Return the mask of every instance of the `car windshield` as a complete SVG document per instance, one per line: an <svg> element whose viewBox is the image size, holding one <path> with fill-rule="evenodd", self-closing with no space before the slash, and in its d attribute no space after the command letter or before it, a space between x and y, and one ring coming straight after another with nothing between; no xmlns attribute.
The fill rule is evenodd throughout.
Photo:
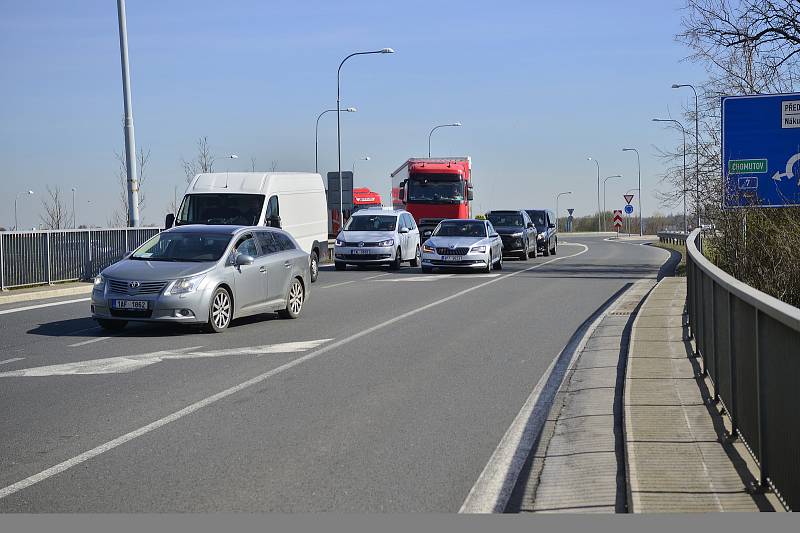
<svg viewBox="0 0 800 533"><path fill-rule="evenodd" d="M534 224L538 228L542 228L546 226L546 212L542 210L529 210L527 212Z"/></svg>
<svg viewBox="0 0 800 533"><path fill-rule="evenodd" d="M447 203L459 203L464 201L464 182L460 181L438 181L423 179L412 179L408 182L407 189L407 202Z"/></svg>
<svg viewBox="0 0 800 533"><path fill-rule="evenodd" d="M489 213L487 217L494 227L523 227L523 216L519 213Z"/></svg>
<svg viewBox="0 0 800 533"><path fill-rule="evenodd" d="M219 260L225 251L231 239L231 235L210 233L166 232L155 236L146 242L129 257L133 260L183 262L213 262Z"/></svg>
<svg viewBox="0 0 800 533"><path fill-rule="evenodd" d="M487 236L485 223L474 221L454 222L441 222L433 233L433 236L448 237L485 237Z"/></svg>
<svg viewBox="0 0 800 533"><path fill-rule="evenodd" d="M258 224L264 202L265 195L245 194L212 193L190 195L186 197L177 216L176 225L203 224L240 225L253 226Z"/></svg>
<svg viewBox="0 0 800 533"><path fill-rule="evenodd" d="M394 231L398 217L394 215L376 215L365 215L353 216L349 219L344 228L345 231Z"/></svg>

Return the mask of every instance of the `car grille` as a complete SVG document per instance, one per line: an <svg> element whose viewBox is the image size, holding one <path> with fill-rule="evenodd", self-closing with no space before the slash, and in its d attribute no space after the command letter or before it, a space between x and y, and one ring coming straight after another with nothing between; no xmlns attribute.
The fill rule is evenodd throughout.
<svg viewBox="0 0 800 533"><path fill-rule="evenodd" d="M509 246L513 247L517 246L521 246L522 242L522 239L518 237L513 237L509 235L501 235L501 239L504 246Z"/></svg>
<svg viewBox="0 0 800 533"><path fill-rule="evenodd" d="M469 251L469 247L460 247L452 249L448 248L441 247L435 249L439 255L467 255Z"/></svg>
<svg viewBox="0 0 800 533"><path fill-rule="evenodd" d="M359 241L355 242L343 242L342 246L347 247L360 247L362 241ZM363 246L366 247L379 247L380 242L371 242L363 241Z"/></svg>
<svg viewBox="0 0 800 533"><path fill-rule="evenodd" d="M110 291L118 294L137 294L141 295L148 294L159 294L166 287L167 282L163 281L141 282L139 287L131 288L129 286L130 281L114 280L109 279L108 282Z"/></svg>

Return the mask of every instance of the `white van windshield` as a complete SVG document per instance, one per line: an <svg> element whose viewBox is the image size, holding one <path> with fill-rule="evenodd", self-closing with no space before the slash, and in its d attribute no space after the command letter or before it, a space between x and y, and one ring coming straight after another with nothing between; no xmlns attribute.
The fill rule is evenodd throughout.
<svg viewBox="0 0 800 533"><path fill-rule="evenodd" d="M253 226L258 225L264 202L265 195L246 194L210 193L189 195L184 200L176 220L176 225L202 224L235 225Z"/></svg>

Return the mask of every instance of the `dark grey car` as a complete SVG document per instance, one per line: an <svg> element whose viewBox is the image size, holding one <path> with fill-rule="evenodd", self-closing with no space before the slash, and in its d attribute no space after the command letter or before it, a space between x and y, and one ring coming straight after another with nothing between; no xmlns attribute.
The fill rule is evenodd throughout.
<svg viewBox="0 0 800 533"><path fill-rule="evenodd" d="M103 270L96 279L91 301L91 314L103 328L113 330L121 329L130 321L137 321L204 325L208 331L219 332L227 328L234 318L268 312L277 312L287 318L298 318L309 293L310 281L310 256L301 250L296 241L286 232L275 228L201 225L191 225L173 228L156 235L123 259Z"/></svg>

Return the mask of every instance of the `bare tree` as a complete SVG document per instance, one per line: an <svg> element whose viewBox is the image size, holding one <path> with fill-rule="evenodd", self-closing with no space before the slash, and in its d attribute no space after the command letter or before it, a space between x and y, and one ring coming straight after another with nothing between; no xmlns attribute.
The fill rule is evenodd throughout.
<svg viewBox="0 0 800 533"><path fill-rule="evenodd" d="M109 227L127 227L131 225L128 216L127 162L125 152L122 152L115 152L115 157L119 163L118 174L118 181L120 185L120 189L118 195L117 207L108 220ZM147 172L151 154L150 150L145 151L141 146L137 154L138 180L139 190L138 201L140 213L145 208L145 196L143 190L143 186L146 182L148 176Z"/></svg>
<svg viewBox="0 0 800 533"><path fill-rule="evenodd" d="M191 181L196 174L201 173L213 172L214 157L212 156L210 147L208 142L208 138L205 136L198 139L197 146L198 151L194 159L188 160L181 158L181 162L183 166L187 182Z"/></svg>
<svg viewBox="0 0 800 533"><path fill-rule="evenodd" d="M44 213L39 215L43 228L52 230L65 228L70 218L69 212L65 204L60 188L47 186L46 189L47 193L47 197L41 200L42 206Z"/></svg>

